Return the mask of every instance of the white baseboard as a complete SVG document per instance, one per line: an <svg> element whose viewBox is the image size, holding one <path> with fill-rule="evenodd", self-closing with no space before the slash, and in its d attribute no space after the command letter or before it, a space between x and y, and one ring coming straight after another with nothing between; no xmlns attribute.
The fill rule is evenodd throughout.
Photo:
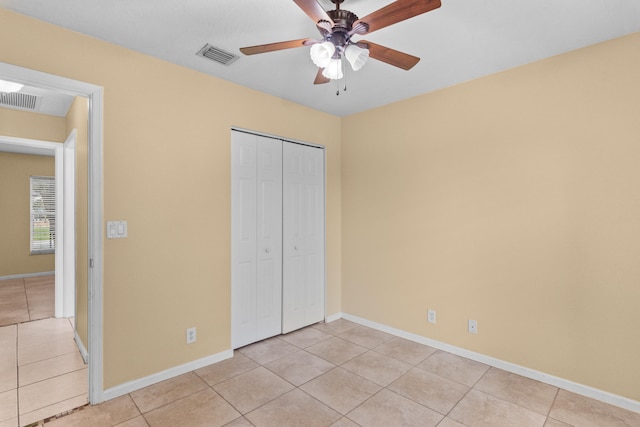
<svg viewBox="0 0 640 427"><path fill-rule="evenodd" d="M397 329L362 318L344 313L340 317L358 324L416 342L488 365L572 392L632 411L640 413L640 402L621 396L588 386L508 362L438 341Z"/></svg>
<svg viewBox="0 0 640 427"><path fill-rule="evenodd" d="M46 272L43 272L31 273L12 275L4 276L0 276L0 280L5 280L16 279L34 277L51 275L55 275L55 271L50 271Z"/></svg>
<svg viewBox="0 0 640 427"><path fill-rule="evenodd" d="M331 315L326 316L325 319L325 323L329 323L339 319L342 318L342 312L338 312Z"/></svg>
<svg viewBox="0 0 640 427"><path fill-rule="evenodd" d="M86 365L88 362L88 353L84 345L77 332L78 331L74 331L74 339L84 362Z"/></svg>
<svg viewBox="0 0 640 427"><path fill-rule="evenodd" d="M181 365L150 375L146 377L130 381L108 389L104 391L103 400L106 401L132 392L154 384L192 371L224 360L233 357L233 350L230 349L222 352Z"/></svg>

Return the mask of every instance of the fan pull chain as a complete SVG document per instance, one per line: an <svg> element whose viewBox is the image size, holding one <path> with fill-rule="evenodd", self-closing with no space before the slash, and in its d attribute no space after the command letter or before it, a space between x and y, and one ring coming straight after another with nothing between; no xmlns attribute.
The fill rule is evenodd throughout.
<svg viewBox="0 0 640 427"><path fill-rule="evenodd" d="M346 92L347 90L347 68L343 60L343 67L344 83L345 83L343 91Z"/></svg>
<svg viewBox="0 0 640 427"><path fill-rule="evenodd" d="M339 79L336 79L336 96L339 96L340 92L339 87ZM338 76L339 74L339 69L337 69L336 75ZM337 65L336 63L336 68L338 68L338 63Z"/></svg>
<svg viewBox="0 0 640 427"><path fill-rule="evenodd" d="M345 65L345 61L341 61L341 62L343 77L345 80L345 85L343 89L343 91L347 91L346 77L347 75L347 68ZM340 84L338 79L336 79L336 85L337 89L336 92L336 96L339 96L340 92Z"/></svg>

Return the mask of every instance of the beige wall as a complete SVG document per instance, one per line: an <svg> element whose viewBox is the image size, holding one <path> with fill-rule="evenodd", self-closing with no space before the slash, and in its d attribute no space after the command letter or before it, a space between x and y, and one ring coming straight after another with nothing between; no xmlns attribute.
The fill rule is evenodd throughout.
<svg viewBox="0 0 640 427"><path fill-rule="evenodd" d="M127 220L129 238L104 241L104 380L107 388L230 349L230 127L235 126L324 145L327 149L327 260L328 314L340 312L341 243L340 230L340 119L69 31L0 9L0 61L104 86L104 220ZM198 343L185 345L185 329L193 326L198 327ZM207 218L207 228L202 226L203 215Z"/></svg>
<svg viewBox="0 0 640 427"><path fill-rule="evenodd" d="M0 152L0 215L3 219L0 224L0 277L4 276L55 271L54 254L30 255L29 242L29 175L55 176L55 162L53 157L19 155ZM64 141L64 119L52 116L4 108L0 108L0 135L14 137L57 142Z"/></svg>
<svg viewBox="0 0 640 427"><path fill-rule="evenodd" d="M628 36L344 119L342 136L343 256L343 311L358 316L640 401L640 371L637 367L640 344L638 302L640 298L640 103L640 33ZM466 323L469 318L478 320L478 336L466 333ZM436 309L438 322L434 326L426 323L426 308Z"/></svg>
<svg viewBox="0 0 640 427"><path fill-rule="evenodd" d="M87 168L88 152L87 140L88 132L88 100L83 97L76 97L71 106L65 119L66 136L70 134L72 130L76 129L76 165L75 169L76 177L76 271L75 281L76 285L76 301L75 320L76 330L86 349L88 345L88 213L88 172Z"/></svg>
<svg viewBox="0 0 640 427"><path fill-rule="evenodd" d="M65 132L65 122L64 118L25 111L9 109L0 107L0 135L23 138L55 142L64 142L67 135Z"/></svg>
<svg viewBox="0 0 640 427"><path fill-rule="evenodd" d="M0 219L0 277L6 276L45 272L51 272L55 270L53 254L30 255L30 196L30 176L55 176L55 161L53 157L29 155L0 152Z"/></svg>

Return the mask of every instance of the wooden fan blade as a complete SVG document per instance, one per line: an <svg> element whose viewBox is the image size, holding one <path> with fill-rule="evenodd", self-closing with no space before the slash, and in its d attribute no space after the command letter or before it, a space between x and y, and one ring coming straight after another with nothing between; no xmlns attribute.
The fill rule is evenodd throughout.
<svg viewBox="0 0 640 427"><path fill-rule="evenodd" d="M382 8L356 21L353 25L353 33L362 34L367 34L377 30L438 8L442 5L440 0L397 0Z"/></svg>
<svg viewBox="0 0 640 427"><path fill-rule="evenodd" d="M319 68L316 76L314 81L314 85L320 84L324 84L330 82L330 79L326 77L322 74L324 70L324 68Z"/></svg>
<svg viewBox="0 0 640 427"><path fill-rule="evenodd" d="M420 61L420 58L380 45L367 41L360 41L356 44L360 47L369 49L369 56L375 59L406 70L410 69Z"/></svg>
<svg viewBox="0 0 640 427"><path fill-rule="evenodd" d="M319 3L315 0L294 0L295 3L316 23L323 20L330 22L332 27L334 23L327 13Z"/></svg>
<svg viewBox="0 0 640 427"><path fill-rule="evenodd" d="M251 55L287 49L300 47L307 46L317 43L317 41L312 39L304 38L306 39L302 39L280 42L253 46L240 48L241 52L246 55Z"/></svg>

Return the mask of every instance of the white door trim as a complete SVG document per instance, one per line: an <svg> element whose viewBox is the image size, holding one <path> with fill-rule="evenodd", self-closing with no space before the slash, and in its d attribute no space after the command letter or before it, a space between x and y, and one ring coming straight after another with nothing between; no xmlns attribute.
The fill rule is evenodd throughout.
<svg viewBox="0 0 640 427"><path fill-rule="evenodd" d="M88 122L88 231L90 268L88 270L88 325L89 397L90 403L95 404L102 402L104 398L103 387L103 308L102 304L103 256L103 235L102 231L103 211L103 88L99 86L17 66L0 62L0 76L5 79L27 85L61 92L76 96L85 96L89 99Z"/></svg>
<svg viewBox="0 0 640 427"><path fill-rule="evenodd" d="M55 255L55 284L54 313L57 318L64 317L64 282L68 272L64 270L64 258L65 246L67 235L65 231L65 213L64 208L65 204L64 183L64 150L62 144L57 143L54 148L55 156L55 216L56 232Z"/></svg>
<svg viewBox="0 0 640 427"><path fill-rule="evenodd" d="M64 232L63 237L64 245L62 257L64 276L62 286L63 287L62 312L62 317L71 317L76 315L76 299L75 295L76 287L76 225L75 221L76 201L75 181L76 155L76 142L77 130L73 128L62 147L63 155L63 193L64 197L63 204L63 218Z"/></svg>

